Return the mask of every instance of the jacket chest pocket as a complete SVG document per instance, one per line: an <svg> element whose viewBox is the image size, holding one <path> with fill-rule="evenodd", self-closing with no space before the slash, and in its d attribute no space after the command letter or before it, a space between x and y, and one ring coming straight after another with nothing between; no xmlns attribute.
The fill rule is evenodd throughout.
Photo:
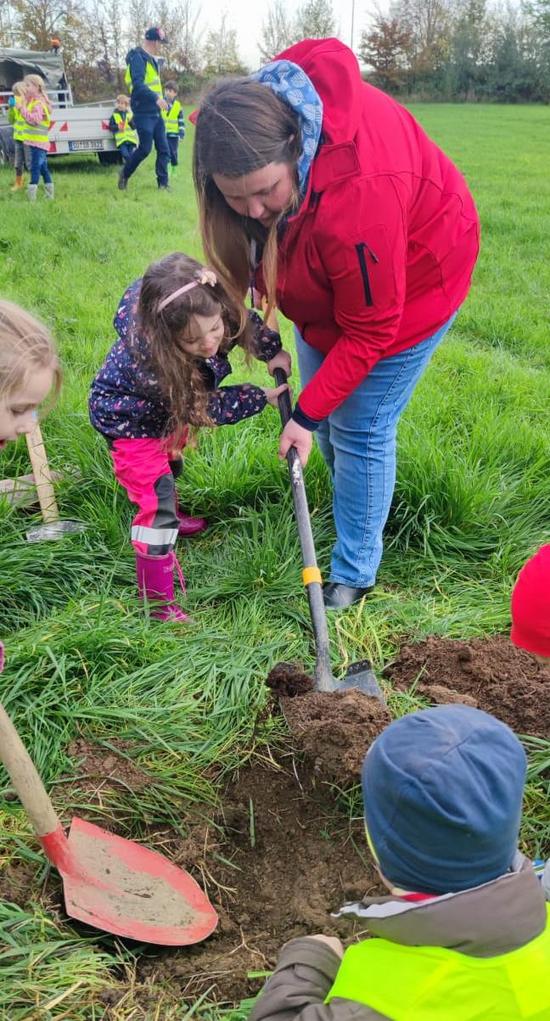
<svg viewBox="0 0 550 1021"><path fill-rule="evenodd" d="M354 242L355 270L359 272L365 305L381 309L392 305L396 299L396 288L394 266L386 229L384 225L376 225L367 229L364 236Z"/></svg>

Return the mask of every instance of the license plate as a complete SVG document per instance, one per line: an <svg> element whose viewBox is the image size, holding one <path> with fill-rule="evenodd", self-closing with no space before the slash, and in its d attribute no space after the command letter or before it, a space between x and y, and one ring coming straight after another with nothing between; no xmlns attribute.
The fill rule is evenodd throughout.
<svg viewBox="0 0 550 1021"><path fill-rule="evenodd" d="M68 142L69 150L72 151L96 151L103 150L103 140L74 140Z"/></svg>

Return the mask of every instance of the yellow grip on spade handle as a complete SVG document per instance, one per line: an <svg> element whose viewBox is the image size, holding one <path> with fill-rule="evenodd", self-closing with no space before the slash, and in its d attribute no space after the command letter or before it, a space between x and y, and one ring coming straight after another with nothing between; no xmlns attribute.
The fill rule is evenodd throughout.
<svg viewBox="0 0 550 1021"><path fill-rule="evenodd" d="M27 446L33 472L35 484L41 511L44 522L51 523L59 520L59 514L50 470L40 428L37 422L32 432L26 435Z"/></svg>

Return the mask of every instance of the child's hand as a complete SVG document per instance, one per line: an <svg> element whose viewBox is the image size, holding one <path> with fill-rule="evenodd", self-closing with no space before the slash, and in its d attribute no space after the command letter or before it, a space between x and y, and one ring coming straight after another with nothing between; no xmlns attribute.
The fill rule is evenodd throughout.
<svg viewBox="0 0 550 1021"><path fill-rule="evenodd" d="M287 377L291 375L292 369L291 356L286 350L282 349L267 364L269 374L273 376L276 368L282 368L287 376Z"/></svg>
<svg viewBox="0 0 550 1021"><path fill-rule="evenodd" d="M339 938L327 936L323 934L317 934L310 936L308 938L324 943L332 949L339 957L343 957L344 951L343 945Z"/></svg>
<svg viewBox="0 0 550 1021"><path fill-rule="evenodd" d="M157 99L156 103L160 110L165 110L169 107L167 103L163 98L159 96Z"/></svg>
<svg viewBox="0 0 550 1021"><path fill-rule="evenodd" d="M275 388L262 388L266 397L267 403L276 408L278 407L278 397L284 392L289 390L288 384L283 384Z"/></svg>

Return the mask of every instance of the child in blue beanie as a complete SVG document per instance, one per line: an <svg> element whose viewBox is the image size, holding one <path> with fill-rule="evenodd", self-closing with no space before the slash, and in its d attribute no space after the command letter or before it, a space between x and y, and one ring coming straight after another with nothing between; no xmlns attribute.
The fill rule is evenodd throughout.
<svg viewBox="0 0 550 1021"><path fill-rule="evenodd" d="M532 866L517 849L526 761L521 743L506 725L478 709L450 704L413 713L391 723L372 745L363 764L362 777L367 837L381 877L391 894L344 906L338 914L359 917L372 937L351 946L346 952L338 939L321 935L293 939L283 947L274 972L252 1011L251 1020L315 1021L550 1021L550 908Z"/></svg>

